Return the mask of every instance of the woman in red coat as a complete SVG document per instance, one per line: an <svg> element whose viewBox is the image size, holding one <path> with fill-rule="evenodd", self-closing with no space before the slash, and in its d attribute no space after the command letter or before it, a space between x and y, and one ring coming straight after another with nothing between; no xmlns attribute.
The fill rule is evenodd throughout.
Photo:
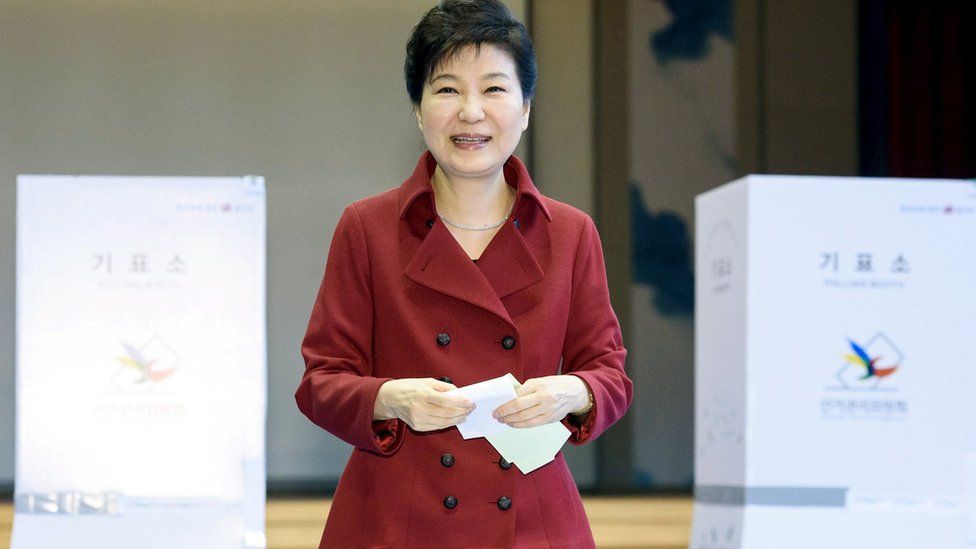
<svg viewBox="0 0 976 549"><path fill-rule="evenodd" d="M571 430L570 443L581 444L595 438L624 414L632 399L632 385L623 369L625 355L619 325L610 304L601 245L592 220L583 212L539 194L521 161L512 155L528 122L536 75L535 57L526 29L498 0L446 0L425 15L409 39L405 69L407 86L427 148L411 176L399 187L348 205L336 227L324 275L302 347L306 370L296 394L299 409L315 423L355 447L338 486L319 547L592 547L594 543L577 489L561 453L553 461L525 475L507 461L483 438L464 440L455 427L473 410L473 403L449 390L511 373L522 383L516 398L493 411L497 420L517 429L559 421Z"/></svg>

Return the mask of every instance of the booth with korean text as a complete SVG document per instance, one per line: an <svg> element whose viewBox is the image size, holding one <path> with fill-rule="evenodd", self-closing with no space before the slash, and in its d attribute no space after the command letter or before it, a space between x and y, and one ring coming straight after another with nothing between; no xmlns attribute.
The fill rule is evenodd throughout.
<svg viewBox="0 0 976 549"><path fill-rule="evenodd" d="M265 255L265 189L261 177L211 178L22 176L18 177L17 220L16 476L12 548L19 549L74 547L235 549L264 547L266 372Z"/></svg>
<svg viewBox="0 0 976 549"><path fill-rule="evenodd" d="M860 547L961 549L976 546L976 308L976 185L970 181L774 176L748 176L697 197L696 260L696 454L695 507L691 545L695 548L795 548Z"/></svg>

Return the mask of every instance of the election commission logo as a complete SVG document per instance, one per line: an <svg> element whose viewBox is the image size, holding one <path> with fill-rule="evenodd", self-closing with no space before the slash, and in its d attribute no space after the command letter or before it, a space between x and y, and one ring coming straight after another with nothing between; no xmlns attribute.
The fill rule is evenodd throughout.
<svg viewBox="0 0 976 549"><path fill-rule="evenodd" d="M844 362L835 375L836 379L841 387L848 390L864 390L868 391L887 390L893 390L891 378L897 373L904 359L904 355L885 334L879 332L863 345L852 339L848 339L848 348L843 357Z"/></svg>
<svg viewBox="0 0 976 549"><path fill-rule="evenodd" d="M178 371L180 362L178 353L158 335L154 335L137 346L124 340L120 342L121 352L115 359L118 366L110 379L113 386L118 392L126 394L144 394L152 392Z"/></svg>
<svg viewBox="0 0 976 549"><path fill-rule="evenodd" d="M907 418L908 408L907 400L898 395L898 374L904 368L905 354L884 332L878 332L863 342L853 338L847 338L845 350L839 354L840 364L834 371L833 382L824 389L830 394L823 396L820 403L822 418L832 420L900 421Z"/></svg>

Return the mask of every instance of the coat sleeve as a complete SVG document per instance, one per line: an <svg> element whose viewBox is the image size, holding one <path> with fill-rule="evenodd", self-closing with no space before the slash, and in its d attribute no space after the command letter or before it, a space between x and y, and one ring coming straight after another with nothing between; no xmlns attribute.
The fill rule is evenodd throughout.
<svg viewBox="0 0 976 549"><path fill-rule="evenodd" d="M403 440L405 424L398 420L372 421L373 409L380 386L391 378L373 377L372 347L374 311L369 257L364 226L354 204L344 210L333 236L324 276L314 305L301 349L307 367L295 395L299 409L315 424L356 447L380 454L393 454Z"/></svg>
<svg viewBox="0 0 976 549"><path fill-rule="evenodd" d="M574 265L570 307L566 336L564 344L562 373L576 375L586 383L594 398L593 408L580 420L571 415L562 421L572 432L570 443L580 444L598 436L624 415L631 403L633 394L632 383L624 371L626 351L623 346L620 327L610 302L602 247L596 228L590 217L586 216L580 236Z"/></svg>

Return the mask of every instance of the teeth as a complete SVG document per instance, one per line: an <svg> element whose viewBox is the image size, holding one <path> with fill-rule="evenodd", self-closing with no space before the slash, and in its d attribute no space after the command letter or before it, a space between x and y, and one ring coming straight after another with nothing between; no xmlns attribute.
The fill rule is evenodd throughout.
<svg viewBox="0 0 976 549"><path fill-rule="evenodd" d="M487 142L491 137L476 137L478 138L470 137L455 136L451 138L454 142L465 143L480 143Z"/></svg>

